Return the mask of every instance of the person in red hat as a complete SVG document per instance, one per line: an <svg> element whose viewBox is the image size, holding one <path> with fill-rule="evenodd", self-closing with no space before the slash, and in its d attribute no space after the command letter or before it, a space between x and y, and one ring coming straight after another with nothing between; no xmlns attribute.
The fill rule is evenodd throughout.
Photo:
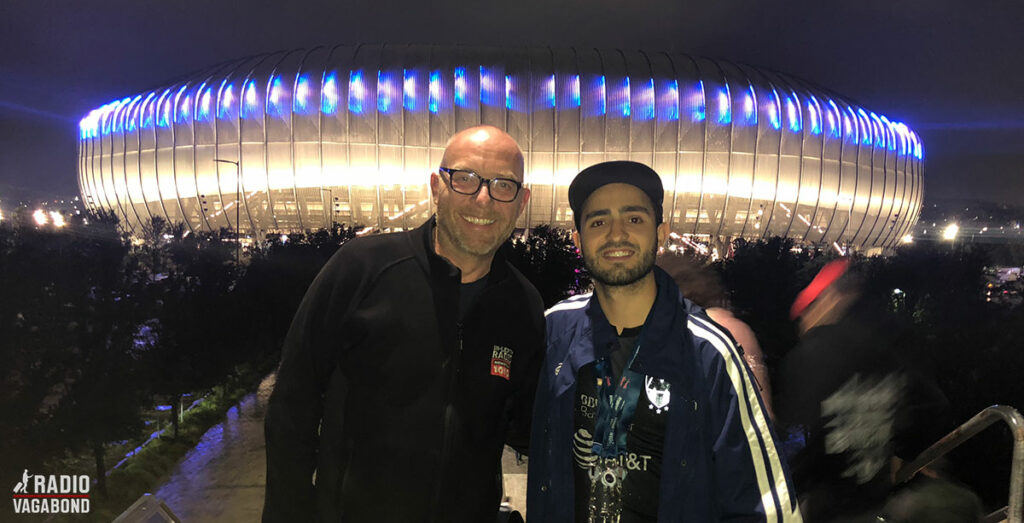
<svg viewBox="0 0 1024 523"><path fill-rule="evenodd" d="M847 257L827 263L807 287L799 293L791 308L791 318L799 322L800 342L782 363L775 406L778 420L797 439L803 438L806 444L790 461L803 515L807 521L872 521L885 511L884 506L894 487L891 476L900 456L911 459L925 446L913 434L916 420L926 419L911 413L940 410L946 400L937 389L928 390L903 358L904 349L898 337L899 326L887 320L884 308L863 297L864 279Z"/></svg>

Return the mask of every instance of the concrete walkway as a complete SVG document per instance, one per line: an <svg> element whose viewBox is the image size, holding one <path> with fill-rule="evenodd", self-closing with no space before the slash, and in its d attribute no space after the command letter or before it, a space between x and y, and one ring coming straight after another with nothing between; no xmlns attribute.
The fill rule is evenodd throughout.
<svg viewBox="0 0 1024 523"><path fill-rule="evenodd" d="M256 392L247 396L237 405L228 411L226 420L208 430L195 448L187 453L166 482L155 492L155 497L163 501L180 520L187 523L224 522L254 522L260 520L266 479L263 422L268 400L275 382L276 373L263 380ZM512 452L507 448L502 462L505 475L505 491L510 506L524 513L526 466L516 464Z"/></svg>

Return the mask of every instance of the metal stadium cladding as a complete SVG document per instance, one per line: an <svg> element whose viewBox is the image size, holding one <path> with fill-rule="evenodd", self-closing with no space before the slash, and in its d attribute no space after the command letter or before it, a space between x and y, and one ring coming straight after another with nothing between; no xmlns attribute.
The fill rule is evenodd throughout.
<svg viewBox="0 0 1024 523"><path fill-rule="evenodd" d="M865 248L892 246L911 230L921 211L923 144L909 127L856 105L844 97L782 74L734 63L675 54L614 50L533 48L511 49L378 44L328 47L273 53L217 65L178 83L112 102L89 113L80 123L79 185L88 207L113 210L132 231L157 215L195 231L237 227L250 234L287 233L347 222L396 231L416 226L432 213L427 177L439 164L445 141L458 130L481 123L505 129L518 141L526 154L526 180L533 196L518 225L573 226L566 193L571 178L584 167L603 160L628 159L650 164L664 178L666 219L674 232L714 238L784 236L808 243L835 242Z"/></svg>

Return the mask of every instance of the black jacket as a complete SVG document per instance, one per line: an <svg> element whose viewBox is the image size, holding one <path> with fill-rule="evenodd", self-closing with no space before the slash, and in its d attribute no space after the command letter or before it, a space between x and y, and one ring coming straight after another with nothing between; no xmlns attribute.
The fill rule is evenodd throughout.
<svg viewBox="0 0 1024 523"><path fill-rule="evenodd" d="M309 288L291 325L266 418L267 480L263 521L494 521L497 516L501 484L500 458L504 442L525 451L538 372L543 358L543 304L535 288L498 253L493 261L486 286L472 310L458 323L460 271L433 252L433 218L414 231L352 239L331 258ZM508 362L508 378L504 377L503 363Z"/></svg>

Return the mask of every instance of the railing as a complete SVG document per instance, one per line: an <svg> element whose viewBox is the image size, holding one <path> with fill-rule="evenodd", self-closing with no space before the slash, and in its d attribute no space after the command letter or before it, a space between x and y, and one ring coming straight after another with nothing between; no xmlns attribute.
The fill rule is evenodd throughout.
<svg viewBox="0 0 1024 523"><path fill-rule="evenodd" d="M1000 521L1004 518L1009 523L1024 523L1024 514L1022 514L1022 497L1024 497L1024 416L1010 406L995 405L985 409L938 441L919 455L916 459L903 465L896 473L895 480L897 484L903 483L911 478L919 471L991 425L1001 419L1010 426L1013 438L1013 444L1008 505L986 517L984 521Z"/></svg>

